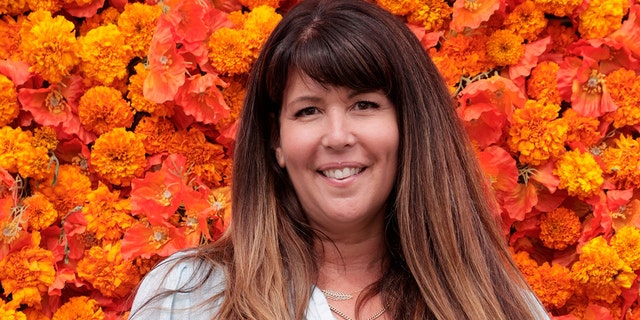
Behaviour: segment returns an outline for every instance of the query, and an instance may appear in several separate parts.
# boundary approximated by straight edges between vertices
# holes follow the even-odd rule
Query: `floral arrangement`
[[[160,259],[180,250],[214,241],[223,233],[230,220],[230,172],[236,124],[248,72],[268,34],[297,0],[198,0],[136,1],[114,0],[0,0],[0,235],[0,319],[126,319],[131,305],[131,294],[141,279]],[[640,145],[640,0],[377,0],[378,4],[406,22],[436,63],[457,102],[457,111],[473,142],[496,199],[505,234],[519,268],[554,319],[639,319],[640,231]]]

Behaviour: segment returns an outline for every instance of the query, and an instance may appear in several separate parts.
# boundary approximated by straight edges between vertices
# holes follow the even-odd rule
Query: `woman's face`
[[[287,170],[299,200],[312,226],[328,233],[363,231],[379,228],[384,219],[384,207],[395,181],[398,155],[399,136],[395,105],[381,92],[359,92],[343,87],[323,86],[304,74],[293,71],[289,75],[284,93],[280,121],[280,139],[276,149],[276,155],[279,165]]]

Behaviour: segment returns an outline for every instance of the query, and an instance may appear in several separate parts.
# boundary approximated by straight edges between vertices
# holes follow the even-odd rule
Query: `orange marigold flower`
[[[11,320],[27,320],[26,315],[21,311],[16,310],[21,306],[13,302],[9,302],[5,303],[4,299],[0,299],[0,319]]]
[[[64,5],[63,1],[57,0],[27,0],[28,5],[32,12],[33,11],[37,11],[42,10],[40,11],[56,12],[62,9],[63,3]]]
[[[551,266],[545,261],[540,267],[538,267],[533,276],[527,278],[527,280],[538,297],[546,308],[562,308],[572,296],[575,290],[571,273],[569,269],[561,265],[557,264]]]
[[[562,100],[557,89],[557,74],[559,69],[559,65],[551,61],[543,61],[536,65],[531,71],[531,75],[527,81],[527,93],[530,97],[543,103],[560,104]]]
[[[495,12],[499,10],[501,6],[504,2],[500,0],[456,0],[453,6],[453,12],[452,21],[450,25],[450,28],[455,31],[460,32],[467,28],[475,29],[479,27],[482,22],[487,21]]]
[[[0,59],[6,59],[18,61],[22,60],[19,49],[20,39],[20,31],[22,22],[26,18],[20,14],[17,21],[12,17],[8,15],[3,15],[0,19],[0,34],[4,35],[0,39]]]
[[[176,131],[174,124],[167,118],[163,117],[152,116],[142,118],[135,128],[135,133],[143,137],[143,143],[147,154],[157,154],[166,151],[168,143],[172,140],[173,133]]]
[[[543,214],[540,219],[540,239],[545,246],[552,249],[563,250],[577,241],[581,233],[581,223],[575,211],[564,207],[559,207],[551,211]]]
[[[28,218],[28,224],[31,229],[39,231],[52,225],[58,218],[58,213],[53,205],[46,196],[41,193],[37,192],[32,195],[24,199],[23,203],[26,208],[25,213]]]
[[[123,80],[127,75],[127,66],[132,56],[132,50],[130,45],[126,43],[124,38],[116,25],[108,24],[90,30],[85,36],[80,38],[79,43],[80,49],[78,53],[81,60],[80,69],[86,77],[100,84],[109,86],[116,81]]]
[[[243,25],[243,29],[253,53],[253,59],[256,59],[264,43],[269,35],[275,28],[282,18],[282,16],[276,12],[273,7],[265,6],[260,6],[255,8],[251,11],[245,14],[245,19]]]
[[[410,23],[424,26],[426,32],[430,32],[442,30],[447,28],[451,20],[452,8],[448,5],[447,1],[441,0],[428,0],[424,1],[421,1],[417,8],[409,12],[408,21]]]
[[[548,160],[560,156],[565,150],[564,145],[568,128],[566,121],[557,117],[560,110],[560,106],[551,104],[545,105],[533,100],[528,100],[524,107],[515,110],[509,132],[510,139],[507,142],[512,151],[519,153],[519,161],[526,164],[539,165]]]
[[[29,8],[26,0],[2,0],[0,3],[0,14],[4,15],[5,14],[11,16],[17,16],[27,12]]]
[[[542,10],[546,13],[556,16],[561,17],[568,16],[572,16],[572,13],[582,4],[583,0],[533,0],[536,5]]]
[[[576,35],[576,31],[572,28],[563,25],[561,20],[555,19],[548,22],[547,27],[540,37],[551,36],[552,40],[549,52],[552,53],[558,53],[563,54],[566,50],[568,46],[578,40],[578,36]]]
[[[87,231],[92,232],[96,239],[110,241],[115,241],[121,239],[125,231],[135,224],[136,220],[130,215],[131,211],[130,199],[124,199],[120,198],[120,191],[111,192],[106,185],[100,182],[98,188],[90,192],[87,196],[88,203],[82,208],[82,212],[87,221]]]
[[[246,94],[246,89],[242,83],[238,80],[227,81],[228,85],[229,84],[226,88],[222,89],[222,94],[227,105],[230,108],[228,116],[219,120],[215,126],[218,130],[227,127],[237,120],[239,116],[240,111],[242,108],[243,101]]]
[[[54,83],[61,82],[64,77],[68,76],[73,68],[78,64],[79,60],[76,54],[78,46],[75,35],[73,23],[65,19],[63,15],[52,17],[50,12],[46,11],[35,11],[30,13],[26,20],[21,27],[20,34],[21,39],[20,48],[22,55],[26,62],[30,64],[30,71],[41,75],[44,79]]]
[[[527,279],[535,274],[538,267],[538,263],[530,257],[529,253],[525,251],[520,251],[516,253],[512,253],[512,256],[518,268],[521,272]]]
[[[57,135],[55,131],[52,127],[38,127],[33,130],[33,139],[32,144],[36,147],[43,147],[49,151],[52,151],[56,149],[59,142]]]
[[[604,301],[610,303],[614,301],[621,293],[623,288],[627,289],[630,288],[636,276],[628,265],[620,258],[615,250],[607,244],[607,242],[602,236],[598,236],[585,244],[582,248],[579,259],[571,268],[574,280],[578,285],[579,290],[591,299]]]
[[[206,184],[211,187],[221,186],[225,178],[224,172],[226,171],[226,167],[230,165],[229,159],[225,159],[225,153],[222,145],[209,143],[201,130],[192,129],[187,132],[183,131],[174,134],[173,139],[169,147],[169,152],[185,155],[187,159],[187,166],[190,166],[193,173],[201,179]]]
[[[147,112],[154,116],[162,117],[173,116],[174,112],[174,104],[170,101],[162,103],[157,103],[146,98],[143,93],[143,88],[144,82],[149,72],[148,68],[146,67],[144,63],[139,63],[134,66],[135,74],[129,77],[129,81],[127,97],[130,101],[131,107],[140,112]]]
[[[146,57],[150,47],[151,40],[157,24],[158,19],[162,12],[160,5],[150,5],[143,3],[139,3],[135,2],[126,4],[122,13],[118,19],[117,25],[125,39],[125,43],[129,44],[132,48],[134,56],[142,57]]]
[[[599,131],[600,122],[597,118],[580,116],[574,109],[568,109],[562,114],[562,118],[567,122],[569,128],[566,141],[569,146],[573,149],[579,147],[583,147],[587,148],[592,146],[598,144],[603,137]]]
[[[547,27],[547,21],[544,15],[544,11],[536,6],[536,5],[532,0],[528,0],[515,7],[513,11],[508,16],[504,24],[507,30],[519,35],[529,41],[533,41],[537,39],[539,34]]]
[[[19,154],[16,160],[16,164],[18,168],[18,172],[22,177],[26,178],[30,177],[36,180],[43,180],[50,174],[50,160],[49,151],[44,147],[35,147],[31,145],[26,145],[23,153]]]
[[[611,174],[611,178],[619,189],[628,189],[640,187],[640,142],[634,139],[630,136],[621,135],[615,142],[615,147],[610,147],[603,151],[602,157],[607,173]]]
[[[14,83],[7,77],[1,74],[0,75],[0,126],[5,126],[12,122],[19,114],[20,108],[18,101],[16,89]]]
[[[621,128],[625,126],[634,126],[640,124],[640,100],[636,97],[640,96],[640,77],[636,76],[635,72],[624,68],[620,68],[605,76],[605,80],[607,88],[611,97],[618,107],[614,112],[605,115],[605,120],[613,121],[614,128]]]
[[[587,39],[601,38],[620,28],[622,23],[622,20],[629,8],[629,1],[625,0],[590,0],[586,9],[578,14],[578,30],[582,38]]]
[[[524,40],[521,35],[514,34],[508,30],[498,30],[489,37],[486,47],[488,56],[498,65],[503,66],[517,63],[523,55],[525,50]]]
[[[275,8],[279,8],[281,0],[239,0],[240,3],[251,10],[260,6],[267,6]]]
[[[584,199],[596,194],[604,182],[603,174],[602,170],[594,158],[590,153],[584,153],[578,149],[564,153],[556,163],[553,173],[558,176],[560,180],[558,188],[562,189],[566,189],[569,195],[578,197]]]
[[[219,71],[230,75],[244,73],[248,72],[253,62],[253,53],[246,39],[246,34],[240,30],[228,28],[220,28],[211,35],[208,45],[209,49],[209,57],[213,66]]]
[[[616,234],[611,238],[610,245],[618,254],[623,261],[632,268],[634,272],[640,269],[640,230],[633,226],[625,226],[616,232]]]
[[[42,296],[45,296],[49,288],[53,283],[55,277],[54,258],[51,251],[38,247],[26,247],[21,250],[9,253],[3,260],[0,260],[0,281],[4,290],[5,294],[11,294],[14,300],[18,304],[25,304],[29,306],[40,306]]]
[[[82,169],[77,166],[66,164],[61,164],[58,169],[57,176],[51,173],[45,181],[33,185],[34,190],[41,192],[51,201],[61,217],[65,216],[76,207],[84,205],[86,200],[86,194],[91,188],[91,182],[87,176],[83,174]]]
[[[103,320],[105,316],[103,311],[98,302],[95,300],[86,296],[77,296],[71,298],[56,311],[51,319],[54,320],[82,319],[91,320]]]
[[[116,128],[103,134],[96,140],[91,153],[91,165],[99,176],[113,184],[126,186],[130,185],[131,179],[136,177],[140,177],[144,171],[146,164],[145,151],[142,139],[132,132],[128,132],[123,128]]]
[[[82,260],[78,262],[77,269],[77,273],[79,277],[87,281],[102,294],[107,297],[123,298],[129,295],[136,286],[140,280],[140,276],[137,267],[133,265],[132,261],[123,259],[121,252],[121,242],[116,242],[112,244],[107,244],[103,247],[95,246],[86,252]]]
[[[408,15],[418,9],[422,5],[422,1],[416,0],[375,0],[379,6],[395,15],[400,16]]]
[[[103,25],[112,24],[116,24],[120,16],[120,11],[114,7],[107,7],[99,13],[85,19],[81,25],[79,32],[81,36],[85,36],[89,31]]]
[[[21,156],[25,156],[31,149],[31,140],[32,138],[28,132],[24,132],[20,127],[14,129],[5,125],[5,127],[0,128],[0,167],[3,168],[11,173],[18,173],[18,162]]]
[[[85,93],[80,99],[78,107],[78,115],[81,123],[89,130],[94,132],[99,135],[109,131],[117,127],[130,127],[133,122],[134,113],[127,101],[123,99],[121,92],[115,88],[103,86],[97,86],[89,89]]]

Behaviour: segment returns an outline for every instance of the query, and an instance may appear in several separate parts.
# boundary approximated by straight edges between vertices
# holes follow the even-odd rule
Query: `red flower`
[[[82,95],[84,90],[81,76],[73,75],[65,78],[61,84],[54,84],[46,88],[34,89],[24,88],[19,90],[18,98],[24,109],[30,112],[33,116],[35,121],[44,126],[56,126],[61,125],[64,127],[73,118],[77,108],[79,99]]]
[[[63,9],[71,15],[75,17],[84,18],[88,18],[93,16],[97,13],[99,9],[103,7],[105,0],[95,0],[87,4],[81,6],[75,1],[65,2]]]
[[[615,111],[617,107],[608,92],[604,83],[604,75],[598,71],[598,66],[591,62],[587,59],[583,60],[575,57],[566,57],[558,71],[558,89],[563,99],[572,103],[572,108],[578,113],[583,116],[592,117],[598,117],[608,112]]]
[[[179,229],[167,222],[155,224],[141,222],[128,229],[125,233],[122,242],[121,252],[124,259],[132,259],[139,256],[143,258],[149,258],[156,254],[162,257],[168,256],[184,248],[183,241],[183,233]]]
[[[230,113],[230,108],[228,107],[220,90],[217,86],[225,87],[228,85],[216,75],[210,73],[203,75],[196,75],[189,78],[185,84],[180,89],[177,94],[176,99],[177,104],[182,107],[185,114],[193,116],[195,120],[207,124],[215,124],[221,119],[228,117]]]
[[[158,25],[151,42],[148,58],[150,70],[143,84],[143,95],[148,99],[157,103],[163,103],[170,100],[173,100],[180,86],[184,85],[185,79],[186,64],[184,59],[178,52],[171,30],[172,26],[164,19],[160,19]]]
[[[461,32],[466,28],[477,29],[483,21],[488,21],[491,16],[502,7],[504,7],[504,0],[456,0],[453,6],[453,14],[450,29]]]
[[[617,41],[623,44],[632,52],[637,56],[640,56],[640,20],[637,18],[640,14],[640,5],[635,5],[631,7],[629,12],[629,16],[627,20],[623,22],[621,27],[610,35],[609,38]]]
[[[478,159],[483,170],[488,177],[494,190],[507,191],[513,190],[516,187],[518,179],[518,171],[515,160],[507,151],[500,147],[496,146],[491,146],[478,153]]]

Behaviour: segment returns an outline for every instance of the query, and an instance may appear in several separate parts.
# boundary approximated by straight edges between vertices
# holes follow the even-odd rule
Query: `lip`
[[[354,179],[367,169],[367,166],[360,163],[350,162],[342,162],[336,163],[326,164],[319,167],[317,171],[322,177],[331,181],[335,183],[340,183],[347,182]]]

